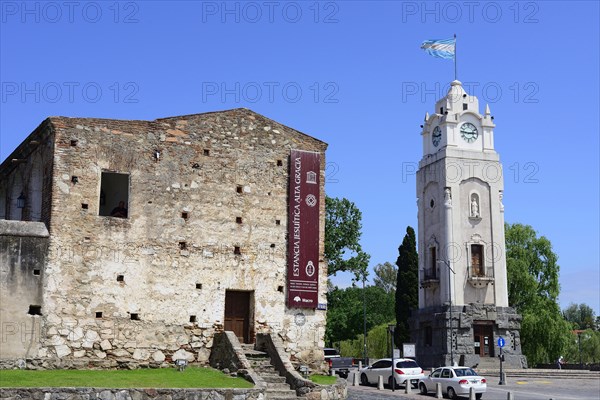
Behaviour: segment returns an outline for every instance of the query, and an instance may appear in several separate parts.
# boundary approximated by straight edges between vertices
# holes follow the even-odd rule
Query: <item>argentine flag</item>
[[[429,54],[435,57],[447,59],[454,59],[455,55],[455,44],[456,38],[450,39],[441,39],[427,40],[422,43],[421,48],[425,50]]]

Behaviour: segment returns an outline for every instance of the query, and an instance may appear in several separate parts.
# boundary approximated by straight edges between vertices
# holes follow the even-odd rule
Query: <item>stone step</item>
[[[274,374],[264,374],[260,375],[263,380],[268,383],[286,383],[286,379],[285,377]]]
[[[290,391],[291,389],[291,387],[286,383],[285,382],[281,383],[282,382],[276,383],[270,382],[266,382],[267,384],[267,389],[276,390]]]
[[[266,389],[267,398],[270,399],[292,399],[297,398],[296,392],[293,390]]]

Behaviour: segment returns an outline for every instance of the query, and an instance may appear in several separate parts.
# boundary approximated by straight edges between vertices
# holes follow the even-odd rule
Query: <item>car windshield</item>
[[[477,376],[477,374],[473,369],[469,368],[464,368],[462,369],[455,369],[455,373],[457,377],[470,376]]]

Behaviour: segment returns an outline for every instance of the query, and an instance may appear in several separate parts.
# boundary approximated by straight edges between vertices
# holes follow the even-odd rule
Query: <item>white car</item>
[[[416,388],[420,380],[424,377],[423,371],[417,363],[417,362],[411,359],[399,358],[401,359],[394,359],[395,366],[394,371],[394,377],[396,386],[400,385],[404,386],[408,382]],[[391,387],[394,382],[391,371],[392,359],[389,358],[385,359],[381,359],[373,363],[371,366],[363,368],[360,372],[360,380],[363,385],[377,384],[379,376],[383,376],[384,381]]]
[[[474,388],[476,399],[480,400],[487,387],[486,379],[478,374],[472,368],[466,367],[441,367],[436,369],[427,377],[421,379],[419,383],[419,387],[421,394],[425,394],[436,391],[436,383],[440,382],[443,395],[447,395],[450,399],[456,399],[460,396],[469,396],[471,388]]]

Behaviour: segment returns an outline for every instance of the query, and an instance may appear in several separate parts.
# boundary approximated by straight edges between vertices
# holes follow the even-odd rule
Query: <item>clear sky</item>
[[[600,313],[599,207],[599,3],[595,1],[452,2],[392,1],[302,1],[212,2],[111,1],[39,2],[2,1],[0,12],[0,154],[2,161],[48,115],[133,119],[147,119],[244,107],[330,143],[327,155],[327,194],[336,197],[347,197],[363,211],[363,246],[371,256],[371,268],[378,263],[394,262],[407,225],[417,226],[415,170],[422,153],[419,126],[453,79],[453,62],[426,55],[419,47],[422,40],[458,36],[458,76],[468,93],[478,96],[482,109],[488,102],[496,123],[495,144],[504,166],[506,222],[529,224],[552,242],[561,267],[561,306],[584,302]],[[351,276],[342,274],[333,279],[340,287],[350,284]]]

